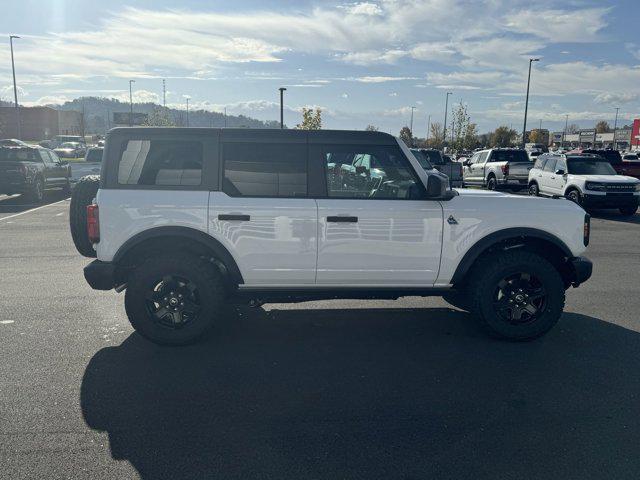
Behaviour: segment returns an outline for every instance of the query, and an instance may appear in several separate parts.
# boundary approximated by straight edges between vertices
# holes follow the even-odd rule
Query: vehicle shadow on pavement
[[[616,211],[606,210],[593,210],[591,214],[593,218],[608,220],[625,223],[640,224],[640,214],[636,214],[631,216],[625,216]]]
[[[0,218],[6,214],[13,214],[20,213],[24,211],[68,198],[70,195],[65,193],[61,190],[45,191],[44,202],[35,205],[29,198],[24,195],[14,195],[10,196],[0,195]]]
[[[81,407],[90,428],[108,432],[113,458],[129,460],[144,479],[231,478],[364,478],[473,478],[637,478],[640,472],[640,334],[600,320],[579,314],[566,313],[558,326],[545,337],[530,343],[510,343],[487,338],[466,313],[447,309],[274,310],[242,309],[238,318],[227,319],[205,343],[183,348],[160,348],[133,334],[119,346],[101,349],[89,362],[81,385]]]

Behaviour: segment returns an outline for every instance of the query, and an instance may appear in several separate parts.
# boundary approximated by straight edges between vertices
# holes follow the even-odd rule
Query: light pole
[[[568,119],[569,115],[567,113],[565,116],[565,126],[563,134],[562,145],[562,147],[565,147],[566,137],[567,130],[568,126]]]
[[[618,117],[619,107],[615,107],[616,113],[614,125],[614,140],[613,145],[614,150],[617,150],[617,141],[616,137],[617,123]]]
[[[190,126],[189,121],[189,98],[187,95],[186,100],[186,126],[188,127]]]
[[[11,58],[13,79],[14,97],[16,118],[17,138],[21,140],[21,126],[19,109],[17,91],[14,60],[13,45],[13,39],[17,39],[21,37],[14,35],[9,35],[10,41]]]
[[[283,105],[284,107],[283,101],[283,97],[284,93],[287,89],[285,87],[281,87],[279,88],[280,96],[280,125],[282,130],[284,128],[283,117]]]
[[[526,96],[525,107],[524,121],[522,137],[522,145],[524,149],[526,141],[525,134],[526,136],[526,130],[527,118],[528,108],[529,94],[530,86],[531,70],[532,62],[536,62],[540,60],[539,58],[529,58],[529,65],[528,76]]]
[[[446,141],[447,118],[448,108],[448,99],[452,92],[447,92],[446,95],[445,112],[443,130],[443,143],[447,142]]]
[[[428,115],[428,121],[427,130],[426,141],[430,140],[429,139],[430,131],[430,123],[431,115]]]
[[[130,98],[130,111],[129,122],[129,126],[132,127],[133,123],[133,112],[132,93],[132,84],[135,83],[135,80],[129,80]]]
[[[224,107],[224,126],[226,129],[227,125],[227,109],[228,108]]]
[[[413,138],[413,128],[414,110],[417,108],[414,106],[413,106],[409,108],[411,108],[410,130]]]

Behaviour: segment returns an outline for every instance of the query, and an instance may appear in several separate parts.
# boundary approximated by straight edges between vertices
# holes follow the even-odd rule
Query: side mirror
[[[434,197],[441,197],[445,194],[447,187],[447,180],[437,175],[429,175],[426,188],[427,192],[427,197],[433,198]]]
[[[565,173],[565,171],[561,169],[557,169],[559,170],[556,170],[555,174],[560,175],[564,175]]]

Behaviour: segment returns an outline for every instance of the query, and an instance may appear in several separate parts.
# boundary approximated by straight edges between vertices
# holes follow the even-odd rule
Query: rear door
[[[264,137],[254,134],[250,137],[242,133],[223,131],[221,135],[221,175],[222,183],[220,191],[211,191],[209,203],[209,232],[231,252],[243,276],[246,287],[255,286],[288,287],[315,284],[317,252],[317,202],[308,196],[308,150],[305,133],[281,135],[268,130]]]
[[[549,172],[550,173],[549,180],[549,189],[553,195],[564,195],[564,188],[566,181],[567,166],[566,162],[564,158],[558,158],[553,171]]]
[[[480,152],[480,153],[476,162],[470,165],[470,177],[471,181],[475,184],[480,185],[484,184],[485,180],[485,175],[484,177],[486,163],[491,152],[489,151]]]
[[[555,179],[555,169],[557,162],[557,157],[550,157],[547,161],[542,171],[541,187],[541,191],[546,194],[551,195],[553,194],[553,182]]]
[[[362,286],[431,286],[436,280],[440,263],[442,228],[442,208],[439,202],[424,199],[424,190],[411,165],[398,146],[354,145],[319,145],[310,158],[323,164],[325,197],[317,198],[318,210],[318,263],[316,284],[321,285]],[[368,159],[360,163],[364,168],[352,173],[342,168],[343,164],[352,165],[356,158]]]

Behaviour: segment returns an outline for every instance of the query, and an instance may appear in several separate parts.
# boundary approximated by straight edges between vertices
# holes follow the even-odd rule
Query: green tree
[[[595,127],[596,133],[610,133],[612,130],[610,126],[607,121],[602,120],[602,121],[597,122]]]
[[[378,127],[371,124],[370,124],[366,126],[365,131],[379,131],[379,129]]]
[[[399,136],[409,148],[413,146],[413,136],[411,131],[408,126],[404,126],[400,131]]]
[[[303,107],[302,112],[302,122],[296,126],[297,129],[308,130],[319,130],[322,128],[321,109],[319,108],[314,109],[310,108]]]
[[[172,127],[176,126],[176,124],[169,114],[168,109],[159,106],[154,108],[150,114],[149,113],[146,120],[144,123],[145,126]]]
[[[477,130],[477,124],[473,123],[467,123],[466,130],[463,139],[462,144],[462,148],[466,150],[471,150],[477,147],[479,143],[478,135]]]
[[[506,126],[500,126],[491,134],[490,141],[490,147],[508,147],[512,145],[514,140],[517,135],[516,131]]]

